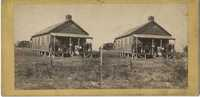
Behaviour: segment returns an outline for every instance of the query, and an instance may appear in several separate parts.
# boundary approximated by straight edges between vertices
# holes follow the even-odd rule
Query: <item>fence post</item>
[[[166,58],[168,62],[169,55],[168,57],[168,53],[167,51]]]
[[[130,71],[132,71],[133,67],[133,60],[131,58],[130,62],[129,67],[130,65]]]
[[[53,66],[53,53],[51,48],[50,51],[50,65]]]
[[[131,58],[133,61],[133,51],[131,54]]]
[[[173,47],[173,58],[175,62],[176,60],[176,54],[175,47]]]
[[[99,82],[101,88],[102,86],[102,70],[103,58],[103,51],[101,46],[99,52],[100,50],[100,59],[99,72],[99,76],[100,84]]]
[[[112,79],[115,79],[115,71],[116,69],[115,64],[112,64],[112,76],[113,74]]]

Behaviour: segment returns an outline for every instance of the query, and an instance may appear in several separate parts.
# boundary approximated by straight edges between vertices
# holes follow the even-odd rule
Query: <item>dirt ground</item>
[[[145,60],[141,58],[134,60],[130,58],[126,57],[119,57],[118,54],[111,51],[105,51],[103,54],[102,77],[102,80],[100,80],[100,71],[99,73],[100,68],[99,66],[100,62],[99,58],[83,58],[79,56],[69,57],[57,57],[53,59],[52,64],[51,63],[50,57],[46,56],[37,56],[33,54],[31,49],[23,48],[16,48],[15,53],[15,83],[16,89],[54,89],[77,88],[187,88],[187,58],[185,57],[178,58],[175,60],[167,60],[161,57],[157,58],[153,58]]]

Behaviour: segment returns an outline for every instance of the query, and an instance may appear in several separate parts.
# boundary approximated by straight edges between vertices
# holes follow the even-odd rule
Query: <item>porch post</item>
[[[176,59],[176,54],[175,47],[176,43],[175,39],[174,39],[173,52],[174,55],[173,58]]]
[[[138,55],[138,51],[137,47],[138,49],[137,43],[138,45],[138,38],[136,36],[136,42],[135,40],[136,44],[136,49],[135,47],[136,55],[135,53],[137,59]]]
[[[160,47],[162,47],[162,38],[160,41]]]
[[[80,46],[80,38],[78,38],[78,46]]]
[[[151,52],[153,56],[154,50],[154,39],[152,39],[152,47],[151,51],[153,52]]]
[[[51,41],[52,43],[51,39],[51,35],[50,34],[48,38],[50,39],[48,39],[49,45],[49,58],[51,56],[52,52],[52,45]]]
[[[54,53],[54,57],[55,55],[55,50],[56,52],[55,47],[55,36],[53,36],[53,47],[54,51],[53,49]]]
[[[69,52],[71,55],[71,48],[72,44],[71,41],[71,37],[69,37]]]

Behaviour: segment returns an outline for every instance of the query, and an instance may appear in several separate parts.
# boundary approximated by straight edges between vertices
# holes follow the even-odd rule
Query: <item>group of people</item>
[[[72,45],[72,44],[68,46],[64,45],[56,45],[55,48],[51,48],[52,52],[53,55],[58,56],[77,56],[81,55],[81,57],[84,53],[89,52],[92,50],[91,46],[89,44],[81,45],[83,46],[79,45]]]
[[[169,44],[167,45],[163,46],[165,47],[159,46],[154,46],[156,45],[151,46],[145,45],[138,45],[137,50],[137,52],[136,52],[138,56],[150,55],[152,57],[159,57],[163,56],[164,57],[168,57],[172,58],[174,56],[175,48],[174,50],[174,45],[173,44]]]

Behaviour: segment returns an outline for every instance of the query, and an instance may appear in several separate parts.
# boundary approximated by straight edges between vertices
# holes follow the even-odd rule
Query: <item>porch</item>
[[[137,34],[139,35],[134,35],[134,43],[132,44],[131,51],[122,51],[122,56],[132,56],[137,58],[144,57],[148,58],[157,57],[162,57],[160,56],[167,58],[165,57],[169,58],[173,58],[175,51],[175,38],[173,38],[170,36],[151,35],[145,35]]]
[[[173,54],[175,51],[175,46],[174,48],[175,40],[175,39],[170,36],[153,35],[134,35],[135,37],[135,47],[133,48],[135,51],[136,58],[137,57],[145,57],[143,56],[152,57],[157,57],[161,56],[166,57],[171,57],[175,56]],[[174,43],[170,43],[170,41],[172,42]]]
[[[69,34],[53,33],[51,35],[49,50],[50,54],[54,55],[55,56],[70,56],[79,55],[86,50],[90,49],[85,47],[87,46],[85,45],[89,44],[87,41],[88,39],[92,40],[92,37],[91,37],[84,35]],[[92,49],[92,47],[89,48]],[[91,45],[91,42],[90,44]]]

